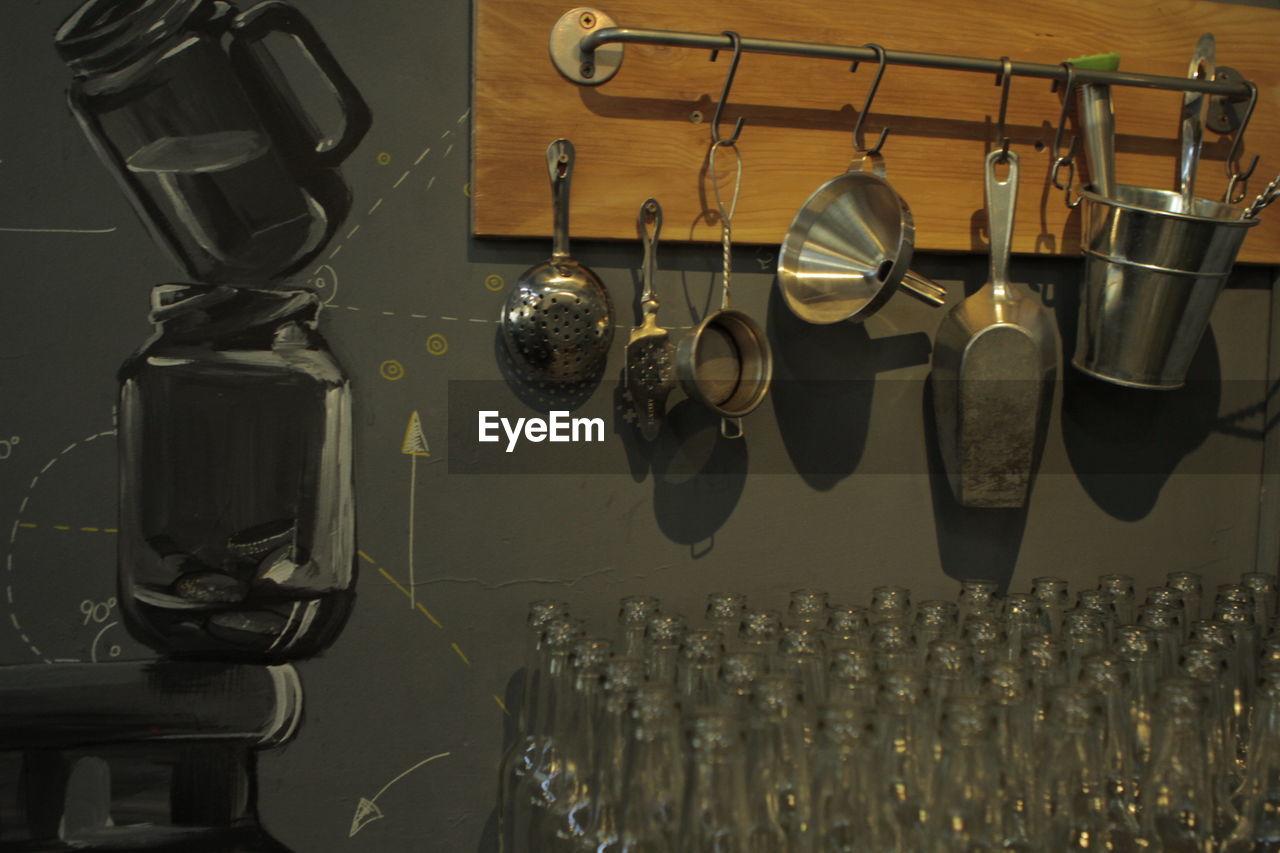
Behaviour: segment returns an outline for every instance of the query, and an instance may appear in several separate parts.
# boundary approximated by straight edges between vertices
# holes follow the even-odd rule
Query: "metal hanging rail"
[[[608,15],[595,9],[579,8],[565,14],[551,31],[550,46],[553,61],[564,76],[582,85],[599,85],[612,77],[619,67],[624,43],[732,51],[735,43],[729,35],[671,31],[614,26]],[[887,64],[983,73],[999,75],[1006,69],[1016,76],[1068,82],[1068,63],[1056,65],[1013,61],[1006,67],[1001,60],[885,49],[882,57]],[[1233,100],[1248,100],[1252,92],[1246,80],[1218,81],[1072,67],[1076,85],[1093,83],[1187,92],[1200,92]],[[738,39],[741,52],[842,60],[850,63],[880,61],[880,56],[874,47],[811,43],[742,36]]]

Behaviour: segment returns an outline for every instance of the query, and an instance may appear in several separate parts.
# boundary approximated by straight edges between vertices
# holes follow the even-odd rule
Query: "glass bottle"
[[[67,97],[74,115],[158,244],[170,252],[192,280],[207,283],[264,283],[300,269],[323,248],[348,213],[352,197],[337,168],[370,129],[370,110],[309,21],[286,3],[262,3],[241,13],[232,4],[210,0],[158,3],[87,0],[62,24],[55,37],[58,52],[75,75]],[[323,136],[280,68],[270,44],[287,39],[327,85],[315,88],[333,95],[343,124],[337,136]]]
[[[1160,672],[1160,651],[1155,633],[1149,628],[1133,625],[1123,625],[1118,628],[1115,652],[1122,662],[1125,670],[1125,687],[1127,711],[1127,728],[1131,735],[1134,758],[1135,775],[1141,775],[1149,760],[1153,736],[1153,703]]]
[[[1255,605],[1255,623],[1259,626],[1265,626],[1277,612],[1277,584],[1276,577],[1272,574],[1253,572],[1241,574],[1241,584],[1252,592]]]
[[[918,603],[915,610],[913,633],[916,648],[924,656],[931,642],[942,639],[953,640],[959,637],[959,607],[953,602],[942,600],[926,600]]]
[[[604,667],[612,652],[612,640],[599,637],[583,637],[573,642],[569,657],[570,678],[562,680],[557,686],[555,731],[548,749],[557,752],[552,762],[553,770],[543,784],[548,808],[535,812],[532,833],[534,851],[571,850],[566,842],[586,832],[585,818],[592,794],[593,762],[595,757]]]
[[[1093,590],[1085,589],[1077,592],[1077,610],[1094,614],[1103,626],[1105,633],[1105,644],[1109,646],[1115,640],[1115,630],[1119,624],[1116,615],[1115,609],[1110,596],[1102,590]]]
[[[747,595],[739,592],[715,592],[708,594],[705,618],[708,626],[720,632],[726,652],[737,651],[739,646],[739,629],[742,617],[747,608]]]
[[[743,651],[726,654],[723,658],[720,669],[719,684],[719,694],[721,702],[726,711],[736,714],[745,714],[749,707],[751,692],[756,682],[766,674],[765,659],[763,653],[752,651]]]
[[[1066,679],[1068,683],[1078,682],[1084,661],[1090,655],[1104,651],[1106,647],[1106,635],[1102,624],[1091,611],[1070,610],[1065,613],[1061,640],[1066,651],[1067,671]]]
[[[1182,639],[1185,639],[1190,620],[1185,608],[1185,603],[1179,590],[1166,586],[1155,586],[1147,589],[1146,605],[1162,605],[1170,608],[1176,612],[1175,619],[1180,626]]]
[[[605,663],[602,680],[602,698],[599,717],[595,723],[597,733],[591,771],[593,777],[588,796],[582,799],[571,812],[569,826],[578,831],[571,837],[573,844],[565,849],[614,853],[621,848],[620,816],[622,807],[623,786],[628,770],[626,763],[629,729],[628,711],[635,692],[644,681],[644,664],[640,658],[615,656]]]
[[[1036,849],[1048,851],[1106,851],[1108,821],[1104,780],[1102,775],[1098,733],[1100,720],[1097,706],[1088,692],[1076,687],[1058,687],[1053,689],[1050,699],[1047,729],[1040,749],[1044,759],[1039,791],[1038,807],[1042,836]]]
[[[998,661],[1006,658],[1006,642],[997,617],[972,614],[962,624],[962,639],[966,647],[970,662],[971,681],[970,688],[976,690],[977,682],[985,668]]]
[[[1136,785],[1138,773],[1135,766],[1127,694],[1124,688],[1124,663],[1118,655],[1106,652],[1098,652],[1085,658],[1082,663],[1079,683],[1082,688],[1092,692],[1100,703],[1102,724],[1100,765],[1107,818],[1106,850],[1135,851],[1145,847],[1137,820]]]
[[[153,288],[151,317],[159,332],[120,368],[119,440],[121,492],[118,546],[120,598],[127,627],[138,639],[172,657],[271,662],[310,657],[326,647],[342,629],[353,601],[356,558],[350,392],[347,378],[316,329],[321,305],[314,293],[195,285],[161,285]]]
[[[1203,723],[1206,740],[1207,772],[1210,778],[1215,815],[1213,828],[1215,836],[1222,837],[1233,828],[1238,818],[1231,802],[1231,797],[1239,783],[1237,768],[1237,744],[1234,715],[1231,706],[1233,689],[1227,663],[1220,649],[1207,643],[1187,643],[1180,651],[1180,673],[1200,683],[1206,699]]]
[[[875,807],[868,796],[872,788],[871,776],[875,769],[864,759],[870,745],[869,709],[864,706],[842,702],[830,702],[820,712],[818,730],[818,749],[815,760],[813,791],[813,850],[823,853],[860,853],[873,849],[872,844],[879,834],[874,827]]]
[[[760,652],[765,658],[767,671],[774,671],[777,665],[776,661],[779,637],[782,625],[781,617],[777,611],[764,609],[749,609],[744,612],[739,631],[741,646],[744,650]]]
[[[645,595],[624,596],[619,602],[618,621],[621,640],[619,648],[620,654],[626,657],[634,657],[643,659],[645,652],[645,636],[649,620],[659,612],[660,602],[656,597]]]
[[[1238,668],[1239,676],[1234,704],[1237,738],[1239,747],[1242,753],[1249,742],[1250,713],[1253,701],[1257,675],[1258,645],[1257,631],[1253,622],[1253,607],[1235,602],[1224,602],[1217,605],[1215,620],[1225,623],[1231,632],[1236,648],[1235,664]]]
[[[1060,631],[1061,615],[1069,607],[1069,593],[1068,582],[1061,578],[1045,576],[1032,579],[1031,595],[1036,599],[1047,622],[1049,633],[1056,635]]]
[[[516,725],[516,736],[502,759],[499,774],[499,841],[502,852],[514,850],[513,834],[527,831],[527,826],[516,829],[514,796],[526,775],[532,771],[545,734],[542,724],[550,701],[550,684],[547,669],[550,656],[545,634],[547,625],[554,617],[568,615],[568,603],[552,600],[538,600],[530,603],[526,626],[526,647],[521,702]]]
[[[692,712],[689,727],[689,747],[679,849],[683,853],[745,853],[756,850],[767,853],[783,850],[784,839],[780,835],[774,837],[772,846],[765,842],[754,848],[749,843],[751,829],[748,808],[742,731],[736,720],[721,710],[702,708]]]
[[[873,587],[869,615],[870,621],[874,626],[885,620],[894,619],[904,621],[909,625],[912,616],[910,590],[906,587],[891,585]]]
[[[793,679],[786,676],[766,675],[757,681],[752,695],[751,710],[747,716],[746,747],[751,778],[748,784],[749,811],[752,843],[763,844],[762,850],[808,851],[810,840],[811,782],[803,714]],[[775,837],[782,846],[773,847]]]
[[[1024,660],[1029,676],[1037,739],[1047,724],[1049,699],[1053,689],[1066,683],[1066,653],[1061,643],[1054,637],[1048,634],[1030,636],[1024,640]]]
[[[1133,577],[1125,574],[1107,574],[1099,577],[1098,589],[1107,594],[1111,602],[1119,625],[1124,625],[1132,624],[1135,616],[1135,582]]]
[[[981,579],[966,579],[961,582],[961,586],[957,602],[958,608],[958,619],[962,625],[964,620],[971,614],[993,617],[997,615],[997,600],[998,584],[995,580]]]
[[[993,738],[999,776],[997,787],[993,791],[997,804],[995,839],[998,849],[1030,852],[1034,850],[1033,841],[1039,837],[1035,807],[1039,765],[1034,736],[1034,713],[1028,675],[1022,666],[1006,662],[999,662],[986,669],[983,696],[991,707]]]
[[[941,853],[967,853],[994,849],[999,817],[998,802],[993,793],[998,790],[999,780],[990,739],[990,731],[985,707],[972,697],[949,700],[941,719],[941,758],[931,799],[928,834],[931,843],[927,849]]]
[[[872,646],[878,670],[882,671],[902,667],[918,667],[919,657],[909,623],[905,619],[885,618],[874,624],[872,635]]]
[[[823,638],[824,645],[829,651],[840,648],[854,648],[865,649],[870,647],[870,625],[867,612],[864,608],[838,605],[829,608],[827,625]]]
[[[1044,619],[1037,602],[1027,593],[1011,593],[1004,598],[1001,624],[1005,637],[1006,644],[1005,657],[1009,662],[1018,662],[1022,657],[1025,640],[1029,637],[1048,633],[1047,620]]]
[[[928,820],[928,784],[931,774],[929,749],[922,712],[924,685],[921,673],[913,668],[895,668],[881,674],[876,710],[873,716],[874,752],[870,759],[875,770],[873,798],[883,798],[883,850],[922,850],[922,834]]]
[[[1254,720],[1248,752],[1249,764],[1238,793],[1240,820],[1223,844],[1222,853],[1277,853],[1280,849],[1280,670],[1268,667],[1263,673],[1257,691]]]
[[[1212,853],[1214,818],[1203,727],[1204,699],[1199,683],[1186,677],[1174,676],[1162,680],[1156,698],[1156,729],[1151,758],[1141,786],[1139,804],[1146,834],[1162,853]]]
[[[681,853],[680,839],[681,815],[685,784],[685,761],[680,728],[680,712],[676,695],[670,685],[649,683],[637,688],[630,712],[632,724],[625,764],[620,822],[620,853]]]
[[[827,683],[828,701],[832,703],[852,704],[870,708],[874,704],[877,688],[876,672],[873,654],[864,649],[854,648],[838,648],[829,652],[829,659]]]
[[[721,663],[724,656],[724,647],[719,632],[712,629],[700,629],[685,632],[681,642],[677,667],[677,692],[686,707],[718,704],[720,700],[719,681]]]
[[[1166,577],[1166,585],[1181,592],[1183,601],[1185,616],[1189,623],[1205,617],[1202,610],[1203,587],[1201,574],[1192,572],[1171,572]]]
[[[1178,621],[1179,613],[1167,605],[1153,604],[1145,604],[1138,608],[1137,625],[1152,629],[1160,652],[1160,671],[1162,676],[1176,672],[1179,648],[1182,635],[1181,625]]]
[[[510,831],[500,834],[500,840],[511,842],[505,849],[516,853],[534,853],[538,850],[536,832],[545,825],[551,802],[549,796],[553,780],[559,777],[563,766],[562,735],[565,726],[564,719],[571,713],[573,672],[569,660],[574,645],[585,633],[584,622],[561,615],[552,618],[545,627],[543,641],[546,648],[545,689],[539,694],[547,703],[533,715],[537,726],[534,736],[536,743],[533,766],[522,776],[517,778],[511,800]]]
[[[829,595],[827,591],[815,589],[797,589],[790,593],[788,609],[788,625],[792,627],[804,627],[820,630],[826,626],[828,617]]]
[[[646,628],[644,657],[646,668],[646,676],[649,681],[669,684],[675,686],[680,643],[686,630],[685,617],[675,614],[657,613],[650,618]]]
[[[813,629],[792,627],[783,630],[779,642],[778,671],[791,678],[798,690],[798,695],[806,711],[806,725],[811,729],[816,720],[817,707],[827,698],[826,673],[826,662],[819,632]]]
[[[929,646],[925,659],[925,671],[927,679],[926,693],[929,710],[929,723],[933,729],[940,730],[943,714],[948,702],[969,692],[971,668],[969,655],[964,644],[951,640],[934,640]]]

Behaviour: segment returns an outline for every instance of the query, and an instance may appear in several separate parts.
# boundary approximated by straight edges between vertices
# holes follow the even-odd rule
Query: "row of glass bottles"
[[[868,607],[832,606],[825,591],[793,591],[787,613],[751,608],[741,593],[710,594],[704,624],[692,626],[645,595],[622,599],[617,637],[590,636],[563,602],[537,601],[530,607],[524,693],[517,738],[504,758],[500,776],[500,832],[503,851],[669,853],[809,851],[1163,851],[1169,853],[1280,851],[1280,645],[1274,577],[1251,573],[1205,601],[1199,576],[1179,572],[1137,602],[1132,578],[1113,574],[1071,599],[1065,580],[1038,577],[1029,593],[999,596],[991,581],[965,581],[957,601],[912,601],[905,587],[877,587]]]

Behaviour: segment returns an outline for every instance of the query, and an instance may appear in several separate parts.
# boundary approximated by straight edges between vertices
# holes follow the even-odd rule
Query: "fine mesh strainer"
[[[547,165],[553,194],[553,251],[550,258],[523,273],[508,296],[501,318],[502,336],[515,364],[529,379],[562,383],[588,381],[600,376],[613,336],[612,307],[607,290],[592,271],[569,256],[569,196],[575,149],[568,139],[556,139],[547,148]]]

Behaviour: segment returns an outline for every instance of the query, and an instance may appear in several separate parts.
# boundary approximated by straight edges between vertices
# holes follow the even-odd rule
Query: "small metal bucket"
[[[1085,189],[1083,208],[1082,248],[1086,258],[1074,366],[1087,374],[1123,386],[1153,389],[1174,389],[1184,385],[1185,375],[1208,324],[1215,301],[1225,284],[1245,235],[1258,219],[1242,219],[1239,209],[1204,198],[1194,198],[1189,210],[1179,193],[1119,184],[1110,198]]]

